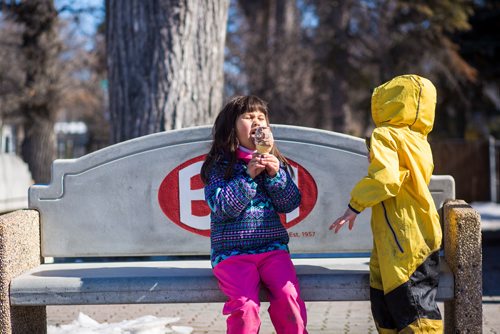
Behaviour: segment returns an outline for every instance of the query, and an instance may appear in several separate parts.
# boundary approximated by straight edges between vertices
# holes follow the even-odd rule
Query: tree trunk
[[[321,127],[338,132],[346,133],[351,115],[351,111],[349,105],[349,77],[352,76],[352,66],[349,61],[351,57],[351,49],[349,31],[350,18],[353,1],[349,0],[343,0],[334,2],[323,2],[318,5],[319,18],[320,26],[324,28],[319,32],[317,43],[328,47],[322,46],[318,57],[321,65],[318,68],[320,72],[316,74],[322,84],[318,89],[328,97],[322,101],[324,103],[321,109]]]
[[[112,126],[113,141],[118,142],[132,138],[164,130],[211,123],[215,117],[222,104],[224,47],[228,6],[228,0],[146,0],[106,0],[108,74],[109,78],[109,97]]]
[[[248,87],[251,93],[258,95],[268,101],[271,112],[271,118],[274,123],[282,123],[306,125],[312,125],[311,116],[309,112],[314,93],[311,88],[312,74],[312,57],[311,50],[304,46],[300,24],[300,14],[295,0],[240,0],[238,3],[245,19],[248,31],[241,38],[245,44],[245,51],[241,56],[245,73],[248,83]]]
[[[56,137],[54,131],[54,122],[40,119],[33,122],[27,122],[25,125],[25,135],[22,143],[21,150],[23,160],[27,163],[30,168],[32,176],[36,183],[47,184],[51,181],[51,164],[55,157],[55,147]]]

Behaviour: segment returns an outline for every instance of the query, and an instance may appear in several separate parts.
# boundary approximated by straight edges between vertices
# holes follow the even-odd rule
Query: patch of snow
[[[192,334],[193,328],[185,326],[170,325],[180,320],[178,317],[170,318],[159,318],[149,315],[130,320],[126,320],[115,323],[100,323],[80,312],[76,320],[69,324],[57,326],[48,326],[48,334],[163,334],[167,333],[180,334]]]

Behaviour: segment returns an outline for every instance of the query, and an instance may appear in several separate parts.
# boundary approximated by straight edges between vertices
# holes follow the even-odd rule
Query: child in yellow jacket
[[[372,96],[372,117],[376,126],[367,144],[369,151],[368,175],[361,179],[352,190],[348,210],[329,227],[337,233],[347,222],[352,230],[357,215],[367,207],[372,207],[371,227],[373,234],[373,248],[370,261],[370,297],[373,316],[379,333],[442,333],[443,328],[441,315],[435,300],[438,282],[439,252],[442,236],[439,217],[428,187],[434,166],[431,149],[426,137],[433,127],[436,101],[436,89],[429,80],[416,75],[401,75],[376,88]]]

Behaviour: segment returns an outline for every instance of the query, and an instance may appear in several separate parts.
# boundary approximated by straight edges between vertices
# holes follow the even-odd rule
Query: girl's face
[[[248,149],[252,150],[256,150],[255,144],[253,139],[255,132],[256,128],[260,126],[269,126],[266,117],[264,113],[260,111],[253,111],[244,113],[239,116],[236,121],[236,134],[240,145]]]

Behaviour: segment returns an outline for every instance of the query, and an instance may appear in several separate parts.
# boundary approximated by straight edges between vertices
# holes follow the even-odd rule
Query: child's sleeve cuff
[[[272,176],[272,177],[266,174],[266,180],[272,185],[276,185],[274,184],[279,183],[281,182],[283,178],[281,174],[281,170],[280,170],[275,174],[277,175]]]
[[[357,214],[360,214],[364,209],[364,208],[358,205],[352,201],[348,204],[348,207]]]

